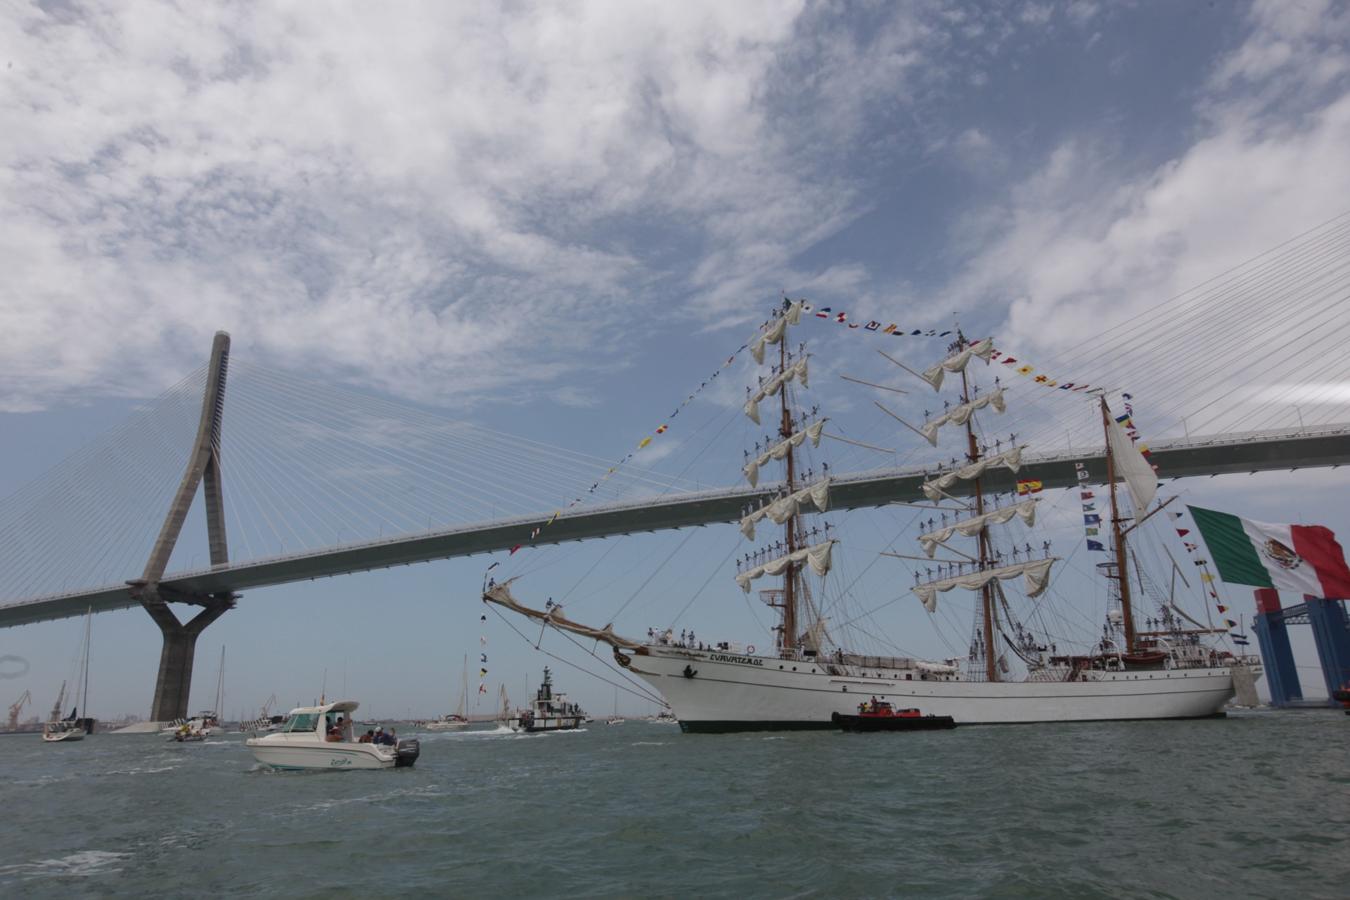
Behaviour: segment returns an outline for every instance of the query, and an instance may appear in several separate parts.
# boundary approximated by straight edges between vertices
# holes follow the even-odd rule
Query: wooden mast
[[[780,650],[790,652],[795,648],[797,625],[795,580],[798,566],[789,560],[784,573],[784,601],[782,631],[780,635]],[[780,434],[785,441],[792,436],[792,420],[788,402],[788,387],[785,380],[779,392],[781,413]],[[792,494],[795,489],[795,455],[789,443],[786,459],[786,495]],[[785,537],[786,551],[789,558],[796,549],[796,516],[792,515],[785,523]],[[780,372],[787,372],[787,339],[786,332],[780,342]]]
[[[996,663],[993,621],[993,597],[991,587],[987,582],[981,589],[983,627],[986,679],[991,682],[999,680]],[[969,462],[973,464],[980,459],[980,453],[973,426],[974,420],[973,416],[966,421]],[[986,528],[978,533],[978,563],[981,570],[987,568],[989,557],[989,542]],[[981,477],[973,480],[976,516],[984,513]],[[962,404],[971,403],[968,375],[962,368]],[[957,352],[966,348],[965,336],[958,331]]]
[[[1120,592],[1123,622],[1125,634],[1125,653],[1133,652],[1136,636],[1132,611],[1125,538],[1117,503],[1117,492],[1114,459],[1110,437],[1111,420],[1104,394],[1100,399],[1106,451],[1107,477],[1111,507],[1111,519],[1117,568],[1117,576]]]

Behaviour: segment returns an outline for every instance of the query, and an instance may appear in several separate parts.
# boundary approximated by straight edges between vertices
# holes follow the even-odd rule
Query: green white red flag
[[[1274,524],[1245,519],[1231,514],[1192,506],[1188,508],[1202,535],[1221,577],[1225,582],[1277,589],[1324,598],[1350,599],[1350,571],[1342,549],[1331,530],[1322,526]]]

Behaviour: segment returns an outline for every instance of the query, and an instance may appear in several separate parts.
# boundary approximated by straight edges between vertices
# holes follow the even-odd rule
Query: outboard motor
[[[407,739],[399,739],[396,748],[396,758],[395,763],[396,767],[412,767],[420,755],[420,741],[414,737]]]

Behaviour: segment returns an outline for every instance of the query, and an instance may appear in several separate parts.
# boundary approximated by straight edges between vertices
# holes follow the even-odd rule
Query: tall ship
[[[922,371],[902,367],[939,392],[945,383],[959,385],[959,394],[917,428],[900,422],[935,448],[944,429],[959,439],[962,455],[925,478],[919,509],[926,511],[914,554],[887,554],[916,562],[912,592],[930,614],[936,614],[940,595],[958,589],[974,596],[968,654],[936,660],[864,653],[835,641],[818,597],[831,570],[837,538],[831,526],[808,518],[829,510],[830,475],[803,469],[797,455],[805,443],[818,447],[825,419],[814,409],[804,414],[796,405],[797,390],[809,388],[806,345],[789,352],[788,329],[800,322],[803,304],[786,302],[749,345],[761,366],[769,345],[778,344],[777,363],[748,390],[744,413],[758,425],[764,402],[776,397],[776,436],[746,455],[744,474],[756,486],[762,469],[782,463],[783,475],[774,500],[744,513],[740,531],[751,541],[764,522],[783,528],[772,545],[744,555],[734,579],[746,594],[760,578],[781,578],[780,586],[760,593],[777,617],[767,652],[726,642],[708,645],[664,631],[642,642],[569,620],[557,604],[541,611],[522,603],[511,593],[515,579],[489,586],[483,598],[553,627],[608,643],[619,665],[646,681],[667,700],[685,732],[831,728],[833,714],[854,715],[860,699],[869,697],[967,724],[1192,718],[1216,715],[1235,694],[1234,671],[1245,677],[1260,674],[1256,661],[1224,651],[1215,641],[1223,632],[1189,617],[1167,596],[1140,629],[1135,608],[1144,576],[1129,548],[1130,533],[1162,508],[1156,501],[1157,475],[1109,410],[1105,395],[1098,397],[1106,448],[1106,481],[1110,502],[1110,560],[1097,566],[1110,594],[1099,638],[1079,652],[1062,650],[1026,610],[1049,589],[1058,559],[1045,541],[1037,547],[1012,528],[1034,528],[1039,497],[990,488],[996,477],[1010,486],[1026,448],[1014,440],[983,441],[978,419],[1005,414],[1007,403],[1003,386],[980,390],[972,363],[990,361],[994,339],[968,340],[959,330],[945,357]],[[1122,511],[1120,481],[1130,493],[1132,517]]]

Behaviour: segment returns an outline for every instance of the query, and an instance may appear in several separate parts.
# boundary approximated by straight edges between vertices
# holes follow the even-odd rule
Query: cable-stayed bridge
[[[739,461],[700,480],[647,468],[569,451],[246,363],[229,362],[228,337],[221,334],[206,366],[0,504],[0,627],[142,605],[163,631],[164,644],[152,718],[169,720],[185,713],[196,636],[247,589],[513,548],[544,524],[535,545],[732,521],[778,494],[778,485],[735,485]],[[1345,385],[1350,384],[1350,358],[1339,351],[1350,334],[1350,223],[1350,218],[1322,228],[1159,308],[1104,331],[1054,359],[1064,375],[1082,371],[1115,396],[1122,387],[1149,398],[1150,431],[1185,435],[1152,443],[1152,459],[1166,478],[1340,465],[1350,461],[1350,425],[1343,424]],[[1028,434],[986,433],[990,450],[1014,442],[1031,446],[1018,473],[992,472],[989,489],[1009,490],[1015,478],[1041,481],[1046,488],[1077,484],[1076,463],[1101,471],[1101,432],[1079,399],[994,367],[1033,424]],[[846,509],[920,500],[923,478],[955,462],[877,447],[900,427],[877,413],[883,436],[833,425],[826,434],[841,441],[832,471],[831,508]],[[701,422],[681,419],[685,455],[702,457],[734,419],[745,443],[759,443],[732,401]],[[924,421],[932,394],[894,401],[902,416]],[[179,622],[169,603],[200,607],[192,621]],[[921,345],[911,352],[941,356],[941,347]]]
[[[160,582],[162,591],[187,598],[221,594],[421,562],[509,550],[522,542],[522,536],[547,522],[552,513],[543,511],[536,515],[484,521],[458,527],[392,537],[169,574]],[[1159,468],[1175,478],[1342,465],[1350,461],[1350,426],[1175,440],[1158,444],[1151,453]],[[533,543],[540,545],[737,521],[746,509],[774,499],[780,486],[767,483],[756,488],[734,487],[659,495],[644,499],[595,505],[559,516]],[[140,605],[125,582],[85,590],[12,602],[0,608],[0,627],[118,609]],[[932,469],[909,467],[840,476],[832,481],[831,508],[846,509],[923,500],[920,486]],[[1046,488],[1077,486],[1075,463],[1103,468],[1104,447],[1090,450],[1027,456],[1016,476],[1006,471],[991,473],[986,482],[994,492],[1013,489],[1013,478],[1041,481]]]

